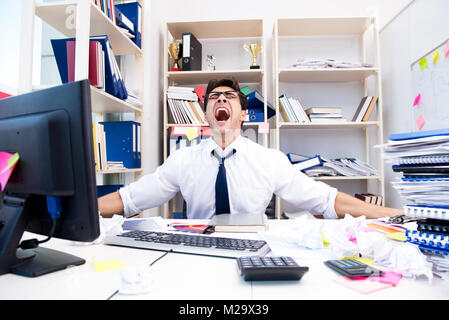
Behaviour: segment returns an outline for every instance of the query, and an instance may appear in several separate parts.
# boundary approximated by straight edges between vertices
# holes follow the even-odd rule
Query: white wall
[[[446,16],[449,11],[449,0],[416,0],[381,31],[380,42],[382,66],[384,109],[384,139],[388,140],[388,135],[392,133],[415,131],[415,125],[411,108],[413,101],[411,70],[410,65],[449,38],[449,21]],[[385,164],[385,171],[387,202],[388,206],[400,207],[404,205],[399,198],[396,191],[391,186],[391,181],[397,178],[398,174],[392,173],[391,164]],[[425,128],[429,130],[434,128]]]

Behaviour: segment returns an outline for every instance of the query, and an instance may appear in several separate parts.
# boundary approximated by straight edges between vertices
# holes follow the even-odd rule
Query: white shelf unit
[[[143,51],[119,30],[117,26],[90,0],[48,2],[42,3],[32,0],[23,0],[22,15],[22,32],[21,55],[20,59],[23,66],[19,76],[19,92],[26,92],[46,87],[46,85],[32,86],[32,72],[34,29],[35,16],[39,17],[45,23],[50,25],[65,36],[76,38],[75,74],[75,80],[88,79],[89,43],[89,37],[95,35],[107,35],[115,55],[134,55],[134,68],[139,72],[134,72],[135,90],[140,93],[139,98],[145,106],[143,98],[144,78],[144,62]],[[91,104],[94,121],[104,119],[105,114],[128,114],[143,126],[143,107],[138,107],[125,101],[115,97],[98,88],[91,86]],[[109,170],[97,171],[97,185],[102,183],[106,174],[128,174],[126,181],[138,179],[143,170],[139,169]],[[143,1],[139,1],[142,7],[144,13],[144,6]],[[143,163],[144,155],[142,151],[142,165]]]
[[[350,189],[355,186],[359,192],[373,192],[385,197],[384,178],[384,168],[380,152],[371,148],[375,144],[383,143],[382,106],[382,89],[380,69],[379,39],[376,19],[372,17],[320,17],[318,18],[280,18],[276,20],[273,29],[273,93],[277,114],[280,115],[278,97],[284,93],[291,97],[298,98],[305,109],[309,107],[342,107],[342,113],[348,121],[340,123],[300,123],[282,122],[280,116],[276,116],[275,139],[276,148],[286,153],[291,152],[312,156],[318,154],[327,158],[356,157],[375,166],[378,172],[377,176],[357,176],[347,177],[343,176],[321,177],[313,178],[336,187],[341,191],[346,192],[345,188]],[[311,69],[292,67],[298,58],[316,58],[368,63],[373,66],[358,68],[323,68]],[[378,103],[368,122],[351,122],[352,118],[362,97],[368,95],[378,96]],[[280,218],[284,205],[277,196],[276,201],[276,217]]]
[[[262,19],[251,19],[245,20],[199,21],[178,21],[166,23],[164,49],[164,71],[163,134],[164,141],[163,154],[165,160],[169,154],[168,147],[171,127],[179,125],[169,122],[169,108],[167,102],[167,87],[172,86],[188,86],[193,88],[202,85],[207,89],[207,83],[212,79],[218,79],[228,76],[234,76],[239,82],[241,88],[247,85],[253,90],[258,90],[264,98],[264,122],[269,122],[271,128],[275,127],[273,118],[267,120],[267,109],[266,56],[266,49]],[[182,35],[185,31],[191,33],[202,43],[202,71],[170,71],[173,61],[168,53],[168,45],[173,42],[182,42]],[[261,53],[256,57],[261,69],[249,69],[252,61],[250,54],[245,51],[243,47],[244,43],[258,43],[262,45]],[[164,205],[164,218],[170,218],[173,212],[182,210],[182,197],[178,194],[174,200]],[[243,125],[242,131],[251,130],[256,131],[258,143],[268,146],[268,133],[257,134],[259,123],[248,122]],[[216,57],[216,69],[212,71],[206,70],[206,57],[210,53]],[[188,126],[200,126],[198,125],[184,125]]]

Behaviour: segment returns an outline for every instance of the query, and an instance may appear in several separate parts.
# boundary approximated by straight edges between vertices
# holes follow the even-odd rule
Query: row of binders
[[[137,168],[141,168],[141,144],[140,140],[141,134],[141,124],[133,121],[108,121],[106,122],[93,122],[93,136],[95,163],[95,167],[96,171],[101,171],[127,169]]]
[[[114,0],[91,0],[114,24],[118,26],[123,33],[128,37],[141,49],[141,39],[142,9],[140,3],[136,1],[119,4],[114,4]]]
[[[98,36],[91,36],[89,44],[89,78],[91,85],[104,89],[108,93],[120,99],[124,100],[128,98],[128,92],[126,88],[111,46],[107,35],[102,35]],[[62,83],[74,81],[75,77],[75,59],[76,43],[75,38],[64,38],[62,39],[52,39],[51,42],[56,60],[60,76]]]
[[[445,256],[449,255],[449,160],[449,128],[394,134],[390,134],[388,143],[382,145],[384,158],[391,163],[394,171],[402,174],[401,180],[392,182],[394,187],[406,204],[404,208],[404,215],[419,219],[417,223],[418,227],[416,231],[407,232],[407,241],[418,245],[419,249],[425,253]]]
[[[343,116],[341,107],[313,107],[305,109],[304,108],[298,98],[288,97],[283,93],[279,98],[279,105],[283,123],[284,122],[301,123],[334,123],[345,122],[347,121]],[[378,98],[374,96],[364,96],[360,102],[352,119],[353,122],[364,122],[368,121],[376,105]]]

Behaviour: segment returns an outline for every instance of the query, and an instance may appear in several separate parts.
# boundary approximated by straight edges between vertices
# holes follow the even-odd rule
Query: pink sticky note
[[[393,287],[390,284],[373,281],[368,280],[367,278],[359,279],[352,279],[348,277],[345,276],[334,279],[334,282],[338,283],[344,286],[363,294],[368,294],[380,290]]]
[[[419,103],[421,98],[421,94],[418,94],[415,98],[413,105],[414,106],[418,105]]]
[[[13,171],[16,164],[18,160],[18,155],[5,152],[0,152],[0,177],[1,191],[3,192],[7,182],[8,181],[10,176]],[[9,160],[12,159],[13,161]]]
[[[268,135],[269,131],[269,123],[267,122],[263,122],[265,123],[259,123],[258,128],[258,133],[267,133]]]
[[[386,273],[379,276],[365,277],[359,277],[351,278],[354,280],[368,280],[382,283],[387,284],[394,286],[396,286],[399,281],[402,277],[403,276],[399,273],[398,273],[390,271],[388,272],[384,272]]]
[[[445,47],[444,51],[443,51],[445,56],[447,57],[449,54],[449,40],[448,40]]]
[[[425,120],[423,116],[421,114],[416,121],[416,123],[418,127],[419,130],[421,130],[425,123]]]

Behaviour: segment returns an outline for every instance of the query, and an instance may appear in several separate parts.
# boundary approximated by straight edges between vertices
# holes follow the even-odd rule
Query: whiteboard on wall
[[[441,45],[434,49],[411,65],[412,83],[412,90],[413,96],[411,100],[411,108],[413,115],[414,123],[414,127],[413,131],[424,130],[429,130],[445,128],[449,128],[449,54],[445,55],[445,51],[448,50],[449,40],[445,40]],[[436,51],[439,58],[435,59]]]

